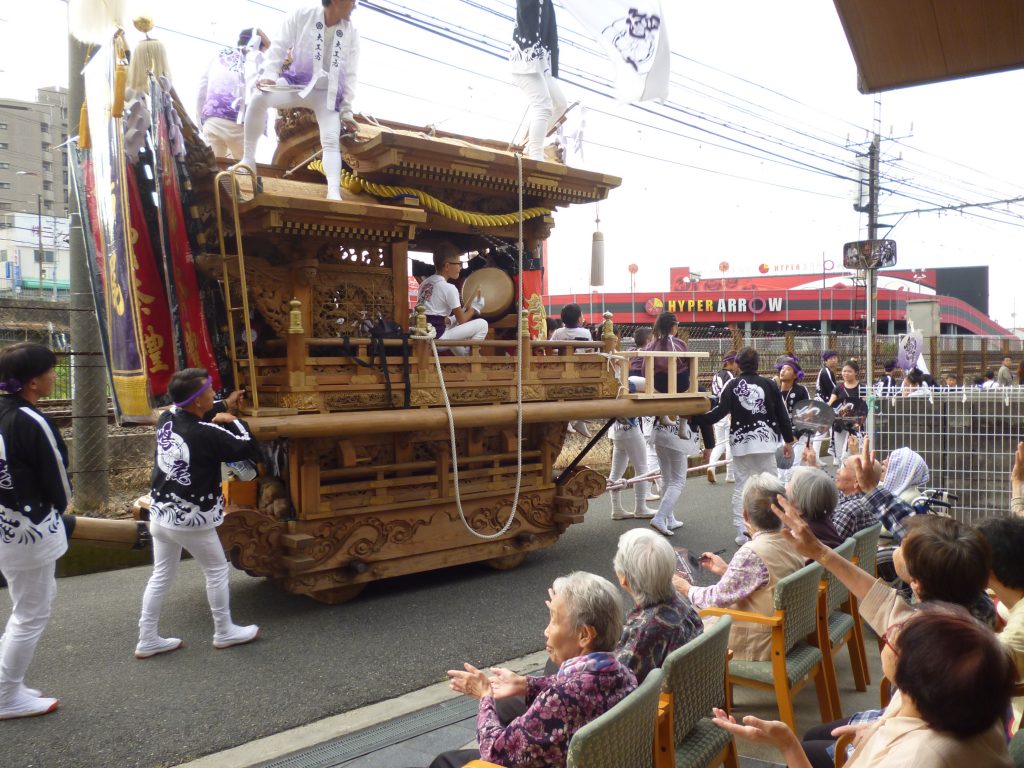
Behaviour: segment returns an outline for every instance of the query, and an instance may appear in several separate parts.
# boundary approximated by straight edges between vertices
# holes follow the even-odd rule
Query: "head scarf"
[[[928,483],[930,476],[930,471],[924,459],[917,452],[905,447],[894,451],[889,455],[886,473],[880,485],[888,490],[895,496],[900,496],[909,489],[913,489]]]

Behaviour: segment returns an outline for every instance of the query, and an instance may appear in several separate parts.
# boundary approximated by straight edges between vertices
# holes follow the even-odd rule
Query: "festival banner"
[[[671,56],[668,37],[660,0],[562,0],[563,7],[573,15],[593,38],[599,42],[614,65],[616,97],[623,102],[663,101],[668,97]]]
[[[174,113],[173,99],[160,85],[154,83],[151,89],[155,126],[156,162],[159,187],[162,256],[164,271],[173,308],[176,312],[181,356],[185,367],[206,368],[212,377],[215,390],[221,388],[220,372],[214,354],[201,302],[193,255],[189,242],[182,202],[177,156],[184,152],[184,141]]]
[[[151,392],[156,398],[166,394],[169,381],[175,370],[173,356],[171,319],[166,294],[158,272],[137,180],[135,173],[129,172],[127,176],[131,219],[132,239],[134,246],[136,295],[138,300],[147,375]]]
[[[94,194],[85,206],[91,218],[97,264],[103,271],[102,290],[105,326],[101,331],[106,335],[112,384],[115,393],[119,419],[148,422],[152,416],[147,383],[135,285],[127,195],[126,170],[121,119],[113,116],[115,55],[112,45],[106,45],[97,51],[84,69],[85,92],[88,105],[88,126],[93,141],[90,153]]]

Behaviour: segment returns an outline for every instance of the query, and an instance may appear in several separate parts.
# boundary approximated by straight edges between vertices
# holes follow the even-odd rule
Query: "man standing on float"
[[[275,37],[267,54],[263,73],[245,116],[245,136],[243,158],[239,164],[255,170],[255,154],[257,143],[265,125],[267,109],[305,107],[314,111],[318,122],[323,153],[323,167],[327,182],[327,200],[340,200],[340,178],[342,166],[339,138],[342,124],[349,133],[359,129],[354,120],[352,107],[357,79],[359,36],[350,18],[357,0],[322,0],[322,8],[298,9],[286,17],[279,35]],[[291,64],[284,69],[284,61],[291,51]]]

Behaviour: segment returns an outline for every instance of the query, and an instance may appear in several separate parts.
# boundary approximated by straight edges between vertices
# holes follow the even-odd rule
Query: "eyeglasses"
[[[882,639],[884,644],[889,647],[896,656],[899,656],[899,651],[892,641],[898,633],[904,622],[900,622],[889,626],[883,634]]]

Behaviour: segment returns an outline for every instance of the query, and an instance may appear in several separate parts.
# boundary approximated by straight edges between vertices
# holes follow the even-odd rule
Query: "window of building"
[[[0,150],[5,150],[9,149],[9,147],[8,143],[2,142],[0,142]]]
[[[41,132],[45,133],[49,132],[50,128],[49,124],[44,122],[40,122],[40,128]]]
[[[2,129],[6,130],[8,127],[7,123],[0,122],[0,129]]]
[[[52,201],[50,200],[44,200],[44,208],[48,210],[52,208]]]
[[[50,250],[44,250],[41,262],[45,264],[50,264],[54,263],[54,251]],[[33,249],[33,258],[36,263],[40,263],[40,251],[37,249]]]
[[[0,202],[0,211],[8,211],[12,210],[12,203],[6,202]]]
[[[51,143],[43,141],[45,142],[41,142],[41,147],[42,151],[46,152],[50,151],[51,147]]]
[[[52,169],[52,162],[48,161],[43,161],[42,164],[42,169],[45,171],[51,171]]]
[[[0,189],[10,189],[11,187],[11,183],[9,182],[0,182]]]
[[[48,180],[44,180],[43,185],[44,192],[45,191],[52,191],[53,187],[53,182]]]
[[[8,261],[7,252],[7,250],[0,250],[0,262],[4,262]]]
[[[10,164],[6,162],[0,162],[0,169],[8,169],[10,168]]]

